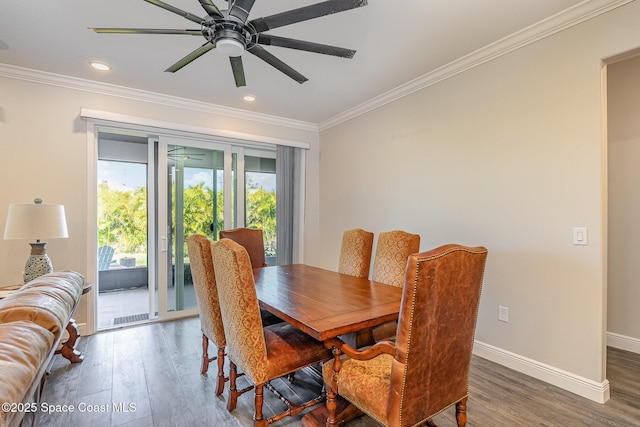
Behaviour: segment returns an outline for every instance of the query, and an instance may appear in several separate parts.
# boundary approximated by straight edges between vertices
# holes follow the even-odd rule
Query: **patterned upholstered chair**
[[[409,255],[419,252],[420,236],[403,231],[395,230],[396,231],[382,232],[379,234],[373,268],[372,280],[395,286],[402,287],[404,283],[404,274]],[[396,329],[396,322],[392,321],[377,326],[373,328],[372,332],[373,340],[378,341],[388,339],[392,337]]]
[[[487,251],[484,247],[471,248],[458,245],[446,245],[430,251],[411,255],[408,260],[395,344],[387,341],[378,343],[362,351],[356,350],[336,339],[331,343],[345,355],[341,357],[337,351],[334,360],[323,364],[323,375],[327,390],[329,417],[329,425],[335,425],[336,394],[340,395],[383,425],[396,426],[434,425],[430,418],[455,404],[457,425],[461,427],[466,425],[466,404],[468,393],[468,375]]]
[[[224,363],[226,341],[222,321],[210,246],[211,241],[202,235],[193,235],[186,238],[192,274],[202,333],[202,362],[201,373],[206,373],[210,362],[217,359],[217,380],[216,395],[222,394],[226,380],[223,369]],[[217,357],[209,358],[208,350],[209,340],[213,341],[217,348]]]
[[[343,234],[340,253],[338,272],[344,274],[361,278],[368,278],[370,268],[374,234],[358,228],[356,229],[346,230]]]
[[[219,233],[219,239],[227,238],[236,242],[245,247],[250,257],[252,268],[268,266],[266,262],[264,247],[263,233],[261,229],[237,228],[236,229],[222,230]]]
[[[416,234],[412,234],[399,230],[383,232],[379,234],[374,261],[372,280],[395,286],[402,287],[404,282],[404,274],[408,256],[419,251],[420,241],[420,236]]]
[[[263,427],[284,417],[298,414],[304,409],[323,401],[322,395],[301,405],[293,404],[280,395],[290,410],[265,420],[263,416],[263,391],[265,386],[271,390],[270,381],[309,366],[331,358],[331,353],[323,344],[288,323],[283,322],[278,324],[262,327],[254,280],[249,257],[244,247],[228,239],[223,239],[212,244],[212,254],[219,295],[221,311],[227,344],[227,352],[230,363],[230,390],[227,404],[230,411],[235,408],[238,396],[248,389],[238,391],[236,384],[237,369],[240,368],[244,375],[255,384],[255,403],[254,426]]]

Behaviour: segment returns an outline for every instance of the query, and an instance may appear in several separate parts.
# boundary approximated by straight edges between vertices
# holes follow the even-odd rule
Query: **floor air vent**
[[[149,320],[149,314],[147,313],[141,313],[143,314],[138,314],[119,317],[113,319],[113,325],[117,325],[130,323]]]

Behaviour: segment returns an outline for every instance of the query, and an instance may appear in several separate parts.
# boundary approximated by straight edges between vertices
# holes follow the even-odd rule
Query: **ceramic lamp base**
[[[46,252],[46,242],[39,242],[37,243],[30,243],[31,247],[31,253],[25,265],[23,278],[25,283],[35,279],[43,275],[53,271],[53,266]]]

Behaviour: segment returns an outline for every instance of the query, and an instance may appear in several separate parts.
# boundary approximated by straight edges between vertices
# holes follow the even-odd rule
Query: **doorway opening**
[[[149,180],[148,143],[147,138],[105,134],[98,139],[97,184],[98,300],[97,329],[101,330],[149,320],[158,315],[153,296],[149,286],[150,281],[149,234]]]

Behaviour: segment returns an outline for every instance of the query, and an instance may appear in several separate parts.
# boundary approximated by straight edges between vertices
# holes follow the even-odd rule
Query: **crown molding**
[[[322,131],[357,117],[368,112],[480,65],[494,59],[631,2],[635,0],[583,0],[582,2],[557,14],[473,52],[343,112],[319,124],[300,121],[192,100],[131,88],[19,67],[0,63],[0,76],[38,83],[152,103],[284,127],[312,132]]]
[[[361,115],[451,77],[540,40],[631,2],[635,0],[585,0],[576,5],[475,51],[404,84],[382,94],[325,121],[318,125],[320,132]]]
[[[316,124],[269,115],[202,102],[116,85],[67,76],[0,63],[0,76],[20,80],[94,93],[140,101],[229,117],[312,132],[319,132]]]

